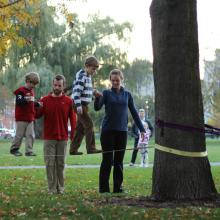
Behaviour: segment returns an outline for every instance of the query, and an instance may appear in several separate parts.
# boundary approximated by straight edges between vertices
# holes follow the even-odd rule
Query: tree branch
[[[15,1],[4,5],[0,5],[0,9],[4,8],[9,7],[20,2],[21,1],[23,0],[17,0]]]

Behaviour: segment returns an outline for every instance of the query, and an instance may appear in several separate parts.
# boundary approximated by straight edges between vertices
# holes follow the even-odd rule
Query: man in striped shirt
[[[91,118],[88,112],[88,106],[92,101],[93,94],[96,98],[103,94],[93,89],[92,81],[92,77],[96,72],[96,71],[99,66],[99,62],[96,57],[92,56],[88,56],[85,61],[85,68],[80,70],[76,74],[75,79],[73,85],[73,89],[72,98],[74,102],[74,107],[77,114],[77,121],[74,139],[71,143],[70,148],[70,155],[80,155],[84,153],[78,151],[84,136],[86,137],[86,148],[88,154],[97,153],[101,152],[101,150],[97,150],[95,144],[95,139],[93,123]]]

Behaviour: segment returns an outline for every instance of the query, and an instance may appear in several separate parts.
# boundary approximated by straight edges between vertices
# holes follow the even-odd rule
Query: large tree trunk
[[[153,0],[150,8],[152,23],[152,31],[153,53],[154,56],[153,67],[155,87],[155,117],[166,122],[175,123],[181,125],[191,126],[204,129],[203,110],[199,69],[199,57],[198,40],[197,17],[196,0]],[[212,198],[216,195],[216,191],[212,176],[209,162],[207,156],[203,157],[191,157],[181,156],[155,149],[155,154],[153,172],[153,177],[152,196],[157,200],[205,199]],[[183,151],[194,152],[202,152],[206,151],[205,140],[205,133],[185,131],[180,129],[167,128],[166,125],[161,133],[161,127],[156,127],[156,144],[167,147]]]

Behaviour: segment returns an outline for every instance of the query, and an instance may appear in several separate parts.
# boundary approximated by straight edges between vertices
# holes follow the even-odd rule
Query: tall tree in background
[[[41,75],[50,73],[51,66],[46,72],[44,68],[39,67],[45,67],[45,59],[48,49],[52,45],[52,41],[57,39],[63,34],[65,30],[64,26],[57,24],[53,19],[57,16],[53,7],[47,5],[45,1],[40,4],[39,9],[40,9],[39,13],[40,17],[37,24],[35,26],[29,25],[21,25],[19,31],[21,36],[25,39],[29,39],[30,42],[19,48],[16,42],[12,42],[10,49],[8,49],[7,55],[4,62],[9,64],[5,66],[5,71],[0,77],[2,77],[2,82],[12,91],[23,83],[23,77],[27,70],[38,71],[44,70],[45,72]],[[46,85],[50,86],[50,81],[45,84]],[[30,65],[30,68],[27,66]],[[44,91],[44,88],[41,90]]]
[[[108,74],[112,68],[116,67],[120,68],[127,63],[127,55],[118,48],[108,42],[112,42],[112,39],[115,39],[119,42],[127,42],[128,40],[127,33],[131,31],[132,27],[130,23],[126,22],[121,24],[117,24],[112,18],[108,17],[101,18],[97,15],[92,15],[87,22],[80,21],[76,13],[74,16],[74,25],[72,29],[66,32],[59,41],[53,43],[52,47],[48,48],[46,58],[49,64],[54,67],[59,68],[65,75],[68,81],[72,81],[75,73],[84,65],[84,61],[85,57],[89,54],[95,54],[98,58],[102,64],[94,80],[97,84],[96,87],[99,87],[102,80],[108,78]]]
[[[153,82],[152,65],[149,61],[140,59],[135,59],[125,70],[125,81],[126,87],[133,93],[131,94],[139,96],[143,93],[144,95],[149,94],[153,94]]]
[[[19,47],[23,47],[23,46],[32,44],[32,38],[30,34],[27,38],[24,34],[20,28],[27,27],[31,28],[35,27],[44,15],[43,9],[46,7],[47,9],[47,0],[0,0],[0,57],[7,55],[7,52],[13,43]],[[72,23],[73,17],[71,13],[69,13],[64,2],[60,1],[61,2],[57,2],[56,7],[50,7],[64,15],[64,17],[68,23]],[[48,33],[42,30],[42,31],[38,33],[42,36],[42,41],[45,36],[45,41],[47,40],[47,36],[44,35]],[[51,28],[54,28],[54,32],[56,29],[51,22]],[[48,21],[47,20],[45,24],[46,26]],[[0,63],[1,64],[2,59]]]
[[[216,127],[220,127],[220,49],[216,49],[215,54],[215,59],[211,61],[204,61],[205,65],[205,71],[203,83],[202,85],[203,99],[206,122],[211,125]]]
[[[144,60],[136,60],[130,65],[128,62],[126,52],[121,49],[121,45],[128,46],[129,40],[129,34],[132,30],[132,26],[129,22],[117,23],[110,17],[101,17],[97,14],[91,15],[86,22],[79,19],[77,14],[69,14],[64,5],[58,3],[54,6],[49,5],[46,0],[34,0],[38,3],[38,18],[36,24],[32,25],[28,23],[20,23],[18,34],[28,41],[23,46],[19,47],[16,41],[11,41],[10,48],[2,59],[4,67],[0,73],[0,82],[8,88],[8,95],[12,96],[12,92],[19,86],[23,84],[24,76],[27,71],[38,71],[42,80],[39,87],[36,91],[37,98],[46,94],[50,88],[50,80],[53,74],[59,73],[64,74],[67,80],[67,86],[71,86],[76,72],[83,67],[85,57],[89,54],[95,54],[100,61],[101,65],[94,79],[95,87],[100,90],[106,88],[108,81],[109,72],[114,68],[121,68],[126,74],[126,85],[129,84],[129,88],[136,91],[135,103],[142,107],[147,99],[152,104],[149,98],[139,93],[140,88],[145,89],[145,85],[149,83],[146,79],[152,80],[152,65],[148,62]],[[94,113],[94,117],[97,127],[100,127],[101,113]],[[31,5],[27,0],[29,11],[35,11],[35,8],[31,8]],[[63,15],[61,19],[57,15],[57,10]],[[133,83],[137,78],[139,85],[137,86]],[[63,20],[62,25],[58,20]],[[26,1],[18,1],[23,4]],[[14,8],[11,8],[12,15]],[[0,57],[0,65],[1,63],[1,55]]]
[[[17,86],[14,82],[19,82],[21,76],[18,72],[20,73],[25,70],[27,65],[35,64],[35,67],[47,64],[49,65],[54,73],[61,73],[65,75],[68,83],[66,84],[71,85],[75,74],[83,65],[85,57],[89,54],[95,54],[101,61],[102,65],[100,66],[99,73],[95,77],[96,87],[102,87],[102,80],[108,78],[108,74],[113,67],[121,68],[128,65],[126,53],[121,51],[120,49],[109,43],[114,39],[119,42],[120,41],[124,43],[128,41],[128,32],[132,30],[131,24],[127,22],[118,25],[114,20],[109,17],[101,18],[97,15],[90,16],[90,19],[86,22],[81,22],[76,14],[70,14],[74,20],[74,24],[69,29],[66,22],[61,25],[56,22],[57,19],[55,7],[49,6],[46,1],[41,1],[39,14],[40,16],[39,20],[36,26],[24,25],[20,27],[19,31],[23,38],[30,40],[30,43],[20,48],[16,43],[13,43],[4,62],[9,64],[4,66],[4,73],[1,74],[2,82],[12,90]],[[35,68],[36,72],[39,68]],[[45,73],[51,71],[49,69]]]
[[[197,19],[197,4],[196,0],[153,0],[150,9],[152,24],[153,54],[154,56],[153,67],[155,86],[155,118],[167,122],[204,129],[203,108],[199,70],[199,55],[198,42]],[[156,127],[156,143],[161,149],[155,149],[155,155],[153,171],[153,177],[152,196],[158,200],[164,200],[197,199],[212,198],[216,193],[216,191],[212,176],[209,162],[207,156],[202,157],[184,156],[177,155],[176,152],[172,153],[168,153],[164,151],[164,147],[179,150],[182,155],[183,152],[202,152],[206,151],[205,138],[205,133],[183,131],[185,130],[170,128],[166,127]]]
[[[20,33],[20,29],[23,25],[27,25],[34,26],[37,24],[39,16],[39,6],[40,0],[34,0],[24,1],[18,0],[10,1],[0,0],[0,56],[4,56],[10,47],[12,43],[13,42],[17,44],[17,46],[24,46],[25,44],[29,44],[29,40],[28,38],[24,38]]]

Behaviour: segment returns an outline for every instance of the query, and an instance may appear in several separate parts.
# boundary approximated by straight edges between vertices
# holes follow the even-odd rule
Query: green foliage
[[[12,96],[12,95],[9,90],[7,86],[3,85],[1,85],[0,88],[0,95],[1,93],[0,100],[0,114],[4,114],[3,113],[5,110],[6,105],[9,104],[9,100],[11,100]]]
[[[1,11],[0,22],[0,56],[5,56],[10,48],[12,43],[16,44],[19,48],[23,46],[27,43],[28,39],[24,37],[20,34],[20,28],[23,26],[32,25],[30,26],[35,26],[38,21],[39,15],[38,13],[39,11],[40,0],[35,0],[23,1],[19,0],[13,1],[4,0],[0,0]]]
[[[79,69],[84,67],[84,58],[90,54],[95,54],[101,63],[101,66],[99,72],[95,77],[96,87],[102,87],[101,82],[104,79],[106,79],[108,74],[111,69],[116,67],[121,68],[127,64],[126,57],[127,59],[126,53],[121,52],[121,50],[112,46],[109,42],[111,42],[113,38],[124,42],[128,40],[125,34],[126,31],[131,31],[131,25],[127,22],[120,24],[115,23],[114,20],[108,17],[104,18],[99,18],[97,15],[91,16],[89,21],[85,23],[79,20],[77,15],[75,13],[74,18],[74,24],[73,28],[66,33],[59,41],[54,42],[52,47],[48,48],[46,58],[48,62],[52,67],[56,66],[60,66],[63,74],[65,75],[68,81],[72,81],[75,74]]]
[[[23,68],[21,68],[16,71],[13,69],[9,68],[4,75],[3,80],[4,85],[5,85],[13,91],[19,87],[25,85],[25,77],[24,79],[25,74],[32,71],[37,72],[38,72],[41,80],[40,81],[40,85],[38,85],[35,91],[37,99],[44,95],[48,94],[49,91],[51,91],[51,85],[54,74],[51,68],[47,63],[44,62],[39,65],[37,65],[33,63],[28,64]],[[11,80],[14,79],[13,81]]]
[[[140,96],[141,92],[142,93],[142,88],[143,88],[147,89],[144,91],[147,94],[152,94],[153,92],[148,90],[152,90],[153,80],[153,75],[152,64],[148,61],[140,59],[135,59],[125,70],[125,85],[129,88],[132,93]]]
[[[124,83],[126,88],[132,93],[134,101],[135,104],[137,109],[142,108],[144,108],[147,114],[147,117],[151,119],[153,122],[154,114],[154,95],[153,74],[152,65],[149,61],[140,59],[136,59],[130,64],[125,68],[124,73],[125,77],[125,81]]]
[[[138,59],[129,64],[127,60],[127,54],[120,49],[119,44],[126,45],[129,41],[129,34],[132,30],[132,25],[127,22],[117,24],[112,18],[108,17],[103,18],[98,15],[91,15],[87,22],[80,21],[77,14],[72,14],[70,18],[74,19],[72,28],[57,23],[56,11],[54,7],[48,6],[45,1],[41,1],[39,13],[40,14],[39,21],[36,26],[30,25],[24,25],[20,27],[19,32],[29,43],[20,48],[15,44],[11,47],[5,60],[0,60],[5,66],[0,77],[5,86],[8,87],[11,94],[19,86],[24,84],[24,75],[30,71],[35,71],[39,72],[41,78],[41,82],[36,91],[37,98],[47,94],[51,89],[51,81],[53,74],[64,74],[67,81],[67,86],[71,86],[76,73],[79,69],[84,67],[84,60],[87,55],[94,54],[100,61],[100,67],[93,80],[95,88],[101,90],[106,89],[108,81],[108,76],[110,71],[115,68],[121,69],[125,75],[125,85],[133,94],[138,107],[143,105],[146,100],[152,100],[152,93],[147,93],[152,85],[152,65],[147,61]],[[91,110],[92,117],[97,131],[99,130],[103,116],[103,112],[95,112]],[[139,93],[146,87],[148,88],[144,95]],[[149,108],[153,110],[153,103]],[[67,12],[63,11],[64,15]]]
[[[9,52],[9,57],[11,64],[21,68],[26,62],[34,63],[38,65],[43,61],[47,53],[48,46],[49,48],[53,40],[60,37],[65,30],[64,25],[59,25],[53,20],[56,18],[55,9],[52,7],[47,5],[45,1],[42,1],[41,4],[39,14],[39,21],[36,26],[26,25],[21,27],[20,31],[20,35],[27,39],[28,39],[28,43],[24,46],[19,49],[15,43]]]
[[[219,91],[220,85],[220,49],[216,49],[215,54],[215,59],[212,61],[205,61],[205,77],[202,83],[203,101],[204,105],[204,109],[206,120],[208,123],[213,125],[214,126],[220,127],[219,118],[220,120],[220,89]]]

